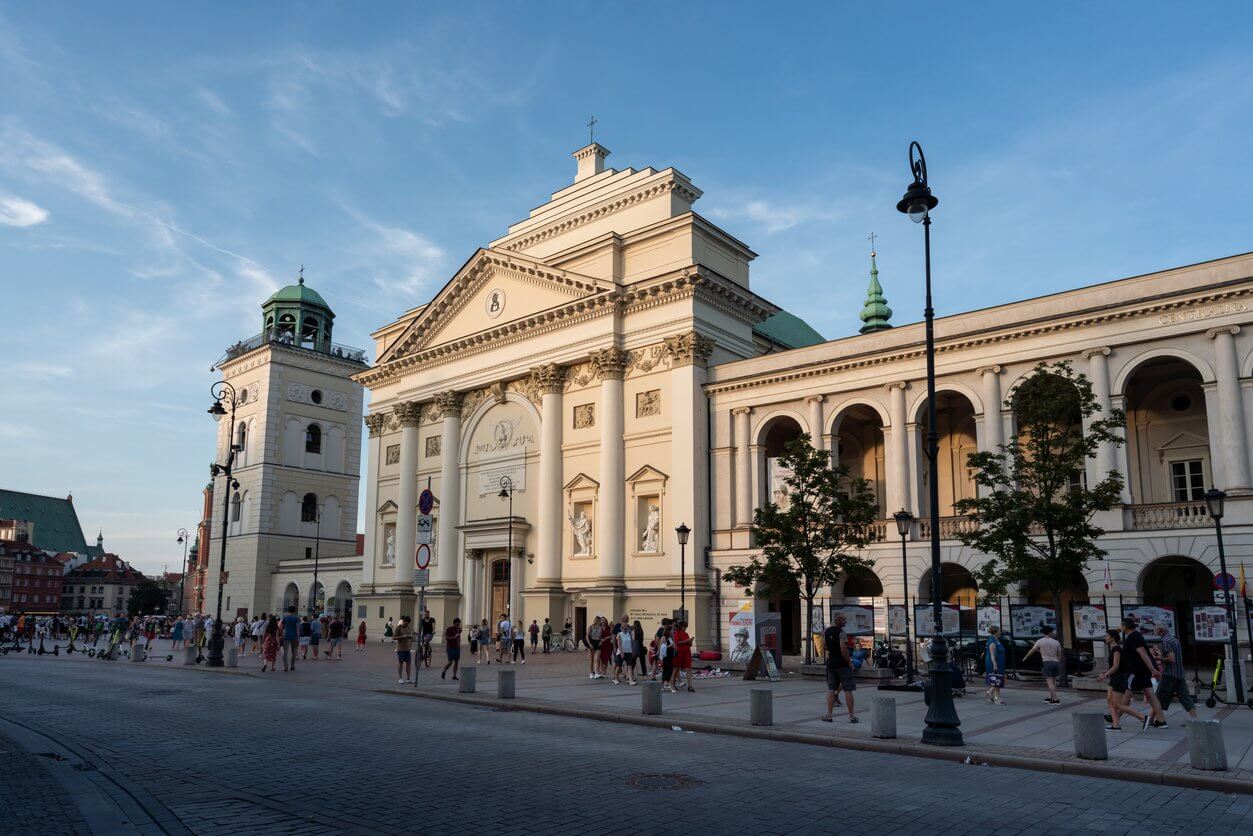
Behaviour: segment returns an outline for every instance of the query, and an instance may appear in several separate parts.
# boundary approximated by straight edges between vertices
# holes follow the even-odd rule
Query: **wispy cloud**
[[[11,369],[16,373],[23,376],[47,381],[48,380],[64,379],[69,377],[73,374],[73,370],[67,366],[54,364],[33,362],[16,363]]]
[[[755,224],[765,233],[771,234],[787,230],[802,224],[815,223],[834,223],[847,219],[850,213],[847,207],[810,201],[790,203],[786,204],[766,199],[755,198],[715,207],[710,212],[710,216],[721,219],[745,219]]]
[[[358,222],[367,234],[367,238],[357,250],[360,262],[355,269],[369,274],[377,288],[390,293],[400,292],[409,298],[415,298],[429,290],[429,285],[443,265],[446,253],[438,244],[420,233],[401,227],[382,223],[354,208],[345,206],[345,211]]]
[[[45,222],[49,216],[49,212],[35,203],[16,196],[0,193],[0,224],[15,227],[25,227],[32,226]]]
[[[209,89],[202,87],[197,89],[196,94],[197,98],[209,109],[220,116],[234,116],[233,111],[220,95]]]

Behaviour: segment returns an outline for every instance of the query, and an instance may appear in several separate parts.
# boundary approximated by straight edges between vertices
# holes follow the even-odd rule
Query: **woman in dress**
[[[357,652],[363,651],[366,641],[366,624],[363,620],[359,625],[356,641],[356,648]]]
[[[991,703],[1000,705],[1004,704],[1000,697],[1000,692],[1005,682],[1005,649],[1000,640],[1000,627],[991,625],[985,655],[985,683],[988,687],[984,695]]]
[[[1109,668],[1098,676],[1098,680],[1107,680],[1109,684],[1107,688],[1107,705],[1109,710],[1107,731],[1121,731],[1120,715],[1133,716],[1143,727],[1146,723],[1146,716],[1130,708],[1129,701],[1130,684],[1129,679],[1130,665],[1123,660],[1120,631],[1109,629],[1104,639],[1108,648]]]
[[[174,622],[172,633],[172,650],[179,650],[183,641],[184,621],[181,617]]]
[[[272,672],[274,670],[279,647],[278,640],[278,620],[271,615],[264,628],[261,649],[263,660],[261,671],[265,672],[267,665]]]
[[[662,634],[656,641],[657,645],[656,652],[662,670],[662,687],[663,691],[675,692],[671,682],[675,675],[674,662],[675,649],[672,624],[667,623],[663,626]]]
[[[491,630],[488,621],[485,617],[479,626],[478,655],[478,663],[490,665],[491,637]]]

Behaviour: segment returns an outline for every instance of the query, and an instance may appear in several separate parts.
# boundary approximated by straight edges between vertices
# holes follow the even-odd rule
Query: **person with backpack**
[[[550,651],[550,646],[552,642],[552,637],[553,633],[550,619],[546,618],[543,626],[541,629],[541,638],[543,645],[543,653],[547,655]]]
[[[535,619],[533,619],[532,623],[527,629],[530,639],[530,643],[532,654],[535,654],[538,643],[540,631],[540,627]]]

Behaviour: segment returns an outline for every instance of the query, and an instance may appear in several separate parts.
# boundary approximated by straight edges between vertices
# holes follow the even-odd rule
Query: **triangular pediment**
[[[568,491],[584,488],[598,489],[599,482],[584,473],[580,472],[564,486],[563,490]]]
[[[614,283],[554,268],[527,256],[481,248],[462,267],[377,361],[381,365],[428,348],[482,334],[488,335],[503,328],[515,330],[537,316],[613,290]]]
[[[645,465],[627,478],[626,483],[635,483],[653,481],[659,481],[664,483],[668,478],[668,476],[650,465]]]
[[[395,501],[389,499],[382,504],[377,510],[377,515],[394,514],[398,511],[398,506]]]
[[[1164,452],[1175,450],[1198,448],[1204,448],[1208,447],[1208,440],[1193,433],[1189,432],[1181,432],[1174,436],[1168,441],[1156,448],[1158,452]]]

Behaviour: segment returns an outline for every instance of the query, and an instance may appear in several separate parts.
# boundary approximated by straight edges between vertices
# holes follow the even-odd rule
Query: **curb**
[[[516,711],[666,729],[679,724],[685,731],[888,754],[960,763],[968,757],[975,763],[1029,771],[1108,779],[1253,796],[1253,782],[1181,768],[1176,764],[1166,764],[1159,768],[1141,767],[1089,761],[1036,758],[966,747],[951,749],[933,747],[918,742],[869,738],[845,738],[761,727],[724,725],[698,720],[668,719],[664,716],[625,714],[522,700],[503,700],[495,697],[386,688],[376,690],[381,693],[482,707],[486,706],[505,711]]]

